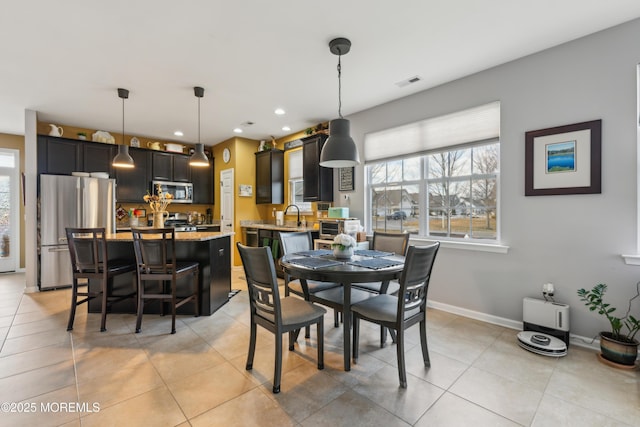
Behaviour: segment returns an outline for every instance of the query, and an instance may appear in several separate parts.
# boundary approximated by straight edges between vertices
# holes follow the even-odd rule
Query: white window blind
[[[301,149],[298,150],[292,151],[289,152],[289,179],[298,178],[303,178],[303,154]]]
[[[500,120],[500,102],[495,102],[461,111],[368,134],[365,136],[364,151],[365,162],[370,162],[427,152],[439,148],[451,146],[477,141],[499,138]]]

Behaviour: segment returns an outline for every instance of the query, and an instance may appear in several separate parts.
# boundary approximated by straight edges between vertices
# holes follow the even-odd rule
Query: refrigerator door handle
[[[67,244],[68,242],[67,238],[65,237],[59,237],[58,240],[59,243],[62,244]]]
[[[50,248],[49,247],[48,252],[67,252],[70,250],[67,248]]]

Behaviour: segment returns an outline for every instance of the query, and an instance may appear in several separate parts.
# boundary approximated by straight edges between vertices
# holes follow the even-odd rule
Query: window
[[[369,231],[407,231],[418,236],[442,239],[468,239],[484,241],[499,239],[498,203],[499,185],[499,142],[497,125],[493,138],[485,138],[492,133],[486,131],[487,125],[480,120],[483,130],[479,139],[473,138],[474,134],[467,125],[465,139],[455,138],[456,145],[443,145],[442,141],[412,141],[417,153],[406,153],[400,158],[367,161],[366,169],[368,197],[367,210],[367,227]],[[450,132],[447,126],[456,126],[456,121],[447,116],[439,123],[439,118],[429,120],[431,128],[437,127],[441,135],[451,136],[456,130]],[[409,124],[404,126],[400,135],[409,138],[421,133],[421,139],[436,138],[438,132],[424,132],[425,125],[425,120],[414,125],[422,127],[423,132],[412,132]],[[495,123],[499,123],[499,109],[494,108],[496,104],[490,104],[493,115],[484,110],[482,116]],[[365,153],[376,152],[377,134],[370,140],[368,134],[365,143]],[[456,119],[469,123],[464,112],[456,113]],[[393,130],[386,130],[384,140],[394,137]],[[404,139],[401,144],[395,143],[396,147],[405,146]],[[477,114],[478,108],[467,111]],[[373,146],[368,145],[373,140]]]
[[[303,162],[302,149],[289,152],[289,199],[288,204],[294,204],[298,206],[301,212],[311,212],[312,210],[311,202],[304,202],[303,197]]]

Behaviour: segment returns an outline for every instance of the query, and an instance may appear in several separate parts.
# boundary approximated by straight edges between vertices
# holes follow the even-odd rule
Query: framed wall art
[[[339,168],[339,191],[354,191],[354,167],[345,167],[343,168]]]
[[[602,120],[596,120],[587,122],[525,132],[525,196],[580,194],[588,194],[601,193],[601,136]]]

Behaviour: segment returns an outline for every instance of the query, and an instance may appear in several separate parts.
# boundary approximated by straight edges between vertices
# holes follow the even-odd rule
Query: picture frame
[[[602,120],[594,120],[585,122],[525,132],[525,196],[584,194],[601,194],[601,156]]]
[[[354,182],[354,167],[345,167],[343,168],[339,168],[339,191],[354,191],[355,187]]]

